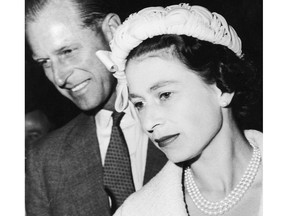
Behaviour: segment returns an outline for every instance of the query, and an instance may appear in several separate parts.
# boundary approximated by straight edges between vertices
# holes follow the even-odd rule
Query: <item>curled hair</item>
[[[230,93],[234,92],[234,96],[229,106],[232,108],[232,111],[237,123],[241,129],[247,128],[246,121],[257,100],[258,89],[258,85],[256,81],[256,69],[251,62],[247,61],[244,57],[240,58],[232,51],[225,46],[214,44],[184,35],[160,35],[143,41],[140,45],[132,50],[127,57],[127,62],[131,59],[136,58],[149,53],[172,48],[172,55],[181,61],[189,69],[193,70],[206,84],[215,84],[223,93],[226,92]]]

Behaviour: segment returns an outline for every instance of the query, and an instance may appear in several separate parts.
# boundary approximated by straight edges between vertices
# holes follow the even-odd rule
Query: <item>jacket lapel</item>
[[[104,190],[103,183],[103,174],[100,151],[96,133],[94,116],[88,116],[83,113],[83,116],[71,131],[74,136],[69,136],[66,140],[66,146],[63,162],[63,167],[65,171],[64,178],[64,188],[67,188],[67,193],[70,195],[72,203],[68,212],[70,212],[76,215],[110,215],[109,210],[108,198]]]
[[[154,145],[150,139],[148,139],[148,145],[147,156],[145,172],[144,179],[144,184],[145,184],[159,172],[167,162],[167,158],[165,154]]]

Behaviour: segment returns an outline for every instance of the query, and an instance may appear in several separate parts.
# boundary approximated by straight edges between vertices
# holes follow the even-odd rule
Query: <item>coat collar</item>
[[[109,215],[109,205],[108,198],[104,190],[103,183],[103,172],[98,141],[95,132],[95,127],[94,116],[90,116],[85,114],[81,114],[65,140],[66,144],[63,149],[62,159],[63,163],[62,164],[64,172],[63,178],[64,188],[67,188],[67,192],[70,193],[72,202],[71,203],[78,205],[73,207],[76,212],[77,210],[77,215],[90,215],[98,212],[102,215]],[[73,133],[73,137],[69,135]]]
[[[146,165],[144,179],[144,185],[158,173],[164,166],[168,160],[165,154],[154,145],[150,139],[149,138],[148,144],[147,157],[146,161]]]
[[[182,167],[179,167],[171,162],[169,160],[162,170],[148,183],[139,191],[130,196],[120,208],[116,212],[115,216],[124,215],[134,215],[149,216],[153,215],[162,216],[168,216],[175,215],[175,212],[177,212],[177,216],[187,216],[187,213],[185,205],[182,184]]]

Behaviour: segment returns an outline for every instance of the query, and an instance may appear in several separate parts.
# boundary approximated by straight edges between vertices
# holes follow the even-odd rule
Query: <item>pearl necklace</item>
[[[211,202],[205,199],[200,192],[194,180],[191,168],[189,166],[185,169],[184,174],[185,181],[187,190],[189,195],[198,209],[205,214],[210,215],[219,215],[223,214],[228,211],[234,206],[235,206],[245,193],[251,185],[257,173],[261,160],[261,156],[259,148],[251,144],[253,148],[253,155],[247,169],[242,177],[240,181],[237,185],[225,198],[220,201],[216,202]]]

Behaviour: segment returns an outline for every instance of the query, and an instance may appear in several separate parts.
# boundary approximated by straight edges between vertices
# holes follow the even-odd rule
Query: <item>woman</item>
[[[228,25],[223,17],[216,13],[211,13],[203,7],[180,4],[165,8],[159,7],[147,8],[131,16],[117,29],[114,40],[110,43],[112,53],[100,51],[96,54],[112,72],[117,72],[113,75],[118,79],[118,96],[115,107],[119,112],[126,107],[128,102],[128,95],[127,84],[129,89],[129,98],[134,105],[138,116],[144,129],[156,146],[165,153],[169,161],[159,174],[139,191],[129,197],[117,211],[116,215],[217,215],[261,215],[262,185],[262,167],[261,163],[262,133],[252,130],[242,131],[241,126],[251,99],[251,85],[249,81],[254,69],[245,61],[241,49],[241,41],[234,29]]]

